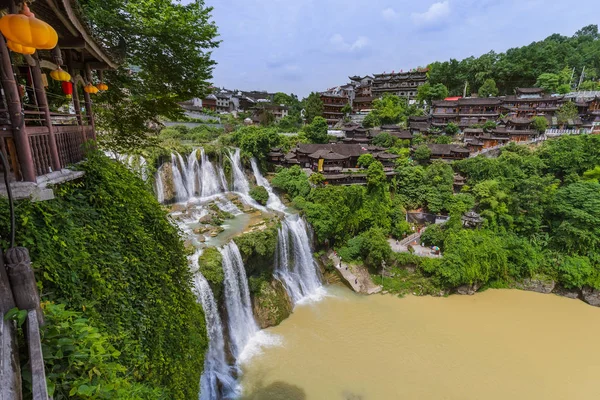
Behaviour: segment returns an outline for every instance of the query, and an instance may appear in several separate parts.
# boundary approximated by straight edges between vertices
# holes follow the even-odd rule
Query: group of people
[[[336,257],[338,257],[339,261],[339,262],[336,268],[341,269],[342,267],[342,257],[338,255],[338,253],[334,250],[333,252]],[[358,280],[359,279],[355,278],[355,284],[358,284]],[[348,266],[346,264],[345,269],[348,270]]]

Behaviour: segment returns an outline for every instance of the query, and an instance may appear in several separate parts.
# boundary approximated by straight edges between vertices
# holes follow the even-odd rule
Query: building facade
[[[426,83],[427,81],[427,69],[418,69],[409,72],[374,74],[372,89],[373,96],[380,97],[387,93],[410,99],[416,99],[418,87]]]

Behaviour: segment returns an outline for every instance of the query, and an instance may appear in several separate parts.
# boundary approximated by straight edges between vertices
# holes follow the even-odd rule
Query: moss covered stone
[[[261,329],[277,325],[290,316],[293,307],[290,299],[282,283],[276,279],[266,280],[258,278],[250,278],[253,289],[253,309],[255,317]]]
[[[234,240],[238,247],[242,256],[247,274],[257,276],[263,274],[267,274],[271,275],[273,271],[274,259],[278,237],[278,219],[268,221],[266,229],[245,233],[234,238]]]
[[[198,261],[199,269],[207,280],[214,294],[215,298],[220,298],[223,288],[224,274],[222,266],[222,256],[218,249],[212,247],[204,250]]]

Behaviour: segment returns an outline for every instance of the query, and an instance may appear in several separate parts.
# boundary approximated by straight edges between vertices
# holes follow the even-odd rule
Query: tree
[[[398,140],[396,137],[387,132],[384,132],[379,134],[372,140],[372,144],[376,146],[380,146],[388,148],[391,147],[395,146]]]
[[[479,97],[494,97],[498,95],[499,91],[496,85],[496,83],[494,79],[490,78],[486,79],[482,86],[479,89],[478,93]]]
[[[124,152],[153,144],[148,135],[150,126],[160,126],[162,119],[176,119],[184,114],[177,102],[207,95],[214,64],[210,50],[218,46],[216,25],[210,20],[212,8],[204,6],[204,1],[198,0],[185,4],[162,0],[83,0],[81,4],[95,36],[108,48],[115,49],[115,54],[122,65],[115,70],[105,71],[103,79],[111,89],[96,96],[97,125],[101,134],[101,142],[112,150]],[[135,72],[129,66],[136,66]]]
[[[377,115],[374,111],[372,111],[364,118],[363,122],[363,126],[366,128],[371,128],[376,127],[381,125],[381,122]]]
[[[316,186],[319,186],[323,184],[324,181],[325,183],[325,177],[320,173],[314,173],[310,175],[309,180],[310,183]]]
[[[343,106],[345,107],[342,107],[341,111],[344,115],[348,115],[352,113],[352,108],[350,104],[348,103]]]
[[[405,98],[401,98],[397,96],[386,93],[382,98],[374,100],[373,103],[374,113],[382,124],[396,124],[402,121],[403,118],[407,109],[407,101]]]
[[[541,134],[545,133],[548,127],[548,121],[545,117],[539,116],[537,116],[532,119],[532,126],[534,130]]]
[[[248,127],[243,127],[234,133],[233,139],[243,152],[262,161],[266,159],[266,155],[271,151],[270,149],[279,145],[280,141],[280,136],[274,128],[263,128],[255,126],[246,126]]]
[[[272,181],[273,186],[286,192],[292,199],[298,196],[307,196],[310,192],[311,189],[308,180],[308,178],[303,170],[297,165],[280,170],[275,176]]]
[[[600,90],[600,82],[596,82],[591,80],[586,80],[588,81],[584,81],[579,87],[579,90],[586,91],[596,91]]]
[[[560,83],[559,84],[560,79],[558,74],[550,73],[542,73],[538,78],[535,84],[535,86],[542,88],[549,93],[555,93]]]
[[[451,135],[455,135],[459,133],[460,129],[458,125],[452,122],[451,122],[447,124],[444,130],[445,130],[446,134]]]
[[[357,161],[357,165],[363,168],[369,168],[369,167],[375,160],[374,156],[372,154],[366,153],[368,154],[363,154],[359,157]]]
[[[328,128],[327,121],[322,117],[318,116],[313,119],[312,123],[306,126],[305,125],[305,129],[306,137],[313,143],[328,143]]]
[[[413,154],[413,158],[418,161],[422,163],[427,161],[430,159],[431,155],[431,151],[428,146],[424,145],[419,145],[415,150]]]
[[[558,86],[557,91],[560,94],[566,94],[570,92],[571,92],[571,86],[568,84],[562,84]]]
[[[318,117],[323,115],[323,103],[321,99],[319,94],[315,92],[311,92],[307,98],[303,100],[303,107],[305,111],[306,122],[310,124],[313,122],[314,118]]]
[[[573,102],[568,101],[561,106],[557,112],[557,119],[560,124],[565,124],[569,123],[569,120],[575,120],[578,116],[578,110],[576,106]]]
[[[491,120],[489,120],[485,122],[483,126],[484,131],[489,132],[490,132],[496,128],[497,126],[496,122]]]
[[[422,103],[422,102],[426,102],[430,104],[435,100],[441,100],[448,97],[448,88],[444,84],[440,83],[433,85],[426,83],[418,87],[417,92],[417,100]]]

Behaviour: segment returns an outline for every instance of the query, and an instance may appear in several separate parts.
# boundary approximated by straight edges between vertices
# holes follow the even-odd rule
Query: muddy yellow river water
[[[267,348],[243,365],[242,383],[245,399],[327,400],[424,399],[448,400],[491,399],[600,399],[600,310],[577,300],[515,290],[489,290],[474,296],[451,296],[447,298],[415,297],[398,298],[391,295],[358,296],[343,288],[330,288],[328,297],[319,302],[297,306],[292,316],[277,327],[267,330],[281,339],[281,345]]]

